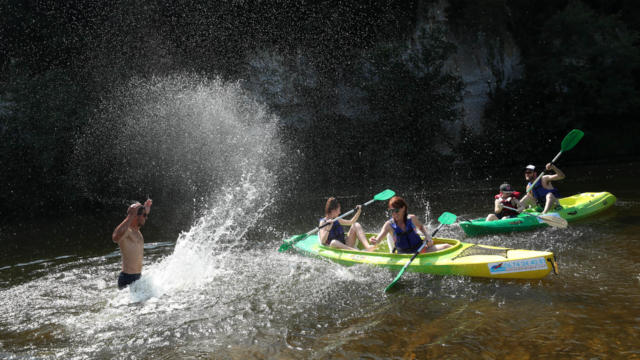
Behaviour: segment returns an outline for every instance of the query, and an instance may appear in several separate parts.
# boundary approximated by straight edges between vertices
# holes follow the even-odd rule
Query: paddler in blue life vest
[[[392,254],[395,250],[399,253],[404,254],[415,253],[422,244],[424,242],[417,231],[419,231],[423,234],[427,242],[426,246],[422,249],[421,253],[439,251],[447,248],[451,246],[450,244],[434,244],[430,234],[416,216],[412,214],[408,214],[408,207],[403,197],[395,196],[389,200],[388,207],[391,218],[384,224],[380,232],[377,236],[370,238],[371,241],[379,241],[388,234],[392,235],[387,238],[389,249]]]
[[[558,181],[565,178],[565,174],[551,162],[546,165],[546,170],[549,171],[553,170],[556,173],[552,175],[543,175],[540,180],[520,201],[525,207],[538,205],[543,209],[542,214],[545,214],[559,205],[558,199],[560,195],[559,191],[552,185],[551,181]],[[528,182],[527,187],[527,192],[538,176],[534,165],[527,165],[525,169],[525,177]]]
[[[521,194],[518,192],[513,190],[510,184],[506,183],[499,186],[500,193],[495,196],[494,209],[494,213],[488,215],[485,221],[493,221],[505,218],[509,218],[518,216],[519,212],[523,210],[521,206],[520,202],[517,198]],[[507,209],[505,206],[512,208],[517,210]]]
[[[358,239],[361,243],[366,251],[373,251],[376,247],[371,245],[367,239],[362,226],[356,222],[361,213],[362,207],[359,205],[355,214],[350,220],[336,219],[339,215],[341,211],[341,205],[335,197],[330,197],[327,201],[325,207],[325,217],[320,220],[320,226],[330,223],[331,224],[320,228],[318,236],[321,244],[332,247],[350,250],[359,250],[356,246]],[[345,237],[343,226],[351,226]]]

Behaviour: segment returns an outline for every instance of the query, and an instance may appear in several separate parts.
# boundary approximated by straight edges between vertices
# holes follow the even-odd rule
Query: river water
[[[457,225],[444,229],[441,235],[479,243],[529,249],[552,249],[557,256],[561,273],[534,281],[500,281],[406,273],[397,292],[386,294],[382,291],[395,275],[391,271],[364,266],[346,267],[290,252],[282,254],[276,251],[283,237],[311,230],[325,200],[316,194],[301,194],[289,205],[296,218],[280,218],[261,236],[237,228],[239,224],[221,224],[215,214],[205,214],[175,239],[162,239],[162,225],[147,232],[144,278],[130,289],[119,291],[114,287],[121,255],[110,242],[110,232],[120,219],[103,217],[70,222],[3,234],[3,242],[21,242],[0,264],[0,340],[2,357],[124,358],[388,358],[392,357],[501,358],[640,358],[640,267],[639,263],[640,193],[634,187],[637,177],[637,163],[611,166],[567,168],[568,176],[582,176],[582,180],[567,179],[562,189],[572,192],[608,189],[619,197],[614,208],[599,216],[570,225],[569,229],[547,229],[525,233],[468,239]],[[405,192],[413,212],[433,223],[439,212],[447,210],[468,217],[484,214],[491,204],[491,180],[481,180],[488,186],[466,185],[467,191],[452,188],[426,189]],[[375,231],[384,219],[384,205],[375,203],[366,208],[360,220],[368,231]],[[363,191],[339,193],[344,209],[369,199]],[[69,246],[58,246],[67,235]],[[101,231],[89,232],[102,224]]]
[[[476,243],[537,250],[551,249],[557,256],[560,273],[536,281],[494,280],[406,273],[395,293],[383,293],[396,274],[388,270],[364,266],[344,267],[324,260],[276,251],[284,238],[314,229],[327,196],[339,196],[344,212],[389,187],[408,200],[410,209],[433,228],[440,213],[446,210],[467,218],[485,215],[491,208],[495,191],[505,178],[521,190],[524,181],[520,169],[496,169],[492,177],[485,174],[463,180],[441,179],[427,185],[385,185],[378,188],[333,188],[333,193],[288,192],[278,187],[268,169],[259,168],[263,157],[260,144],[249,136],[248,158],[256,157],[254,171],[232,173],[219,190],[211,192],[207,205],[184,225],[162,219],[162,209],[172,205],[155,202],[145,229],[145,265],[142,279],[122,292],[115,287],[121,257],[110,236],[126,207],[115,213],[82,214],[73,218],[3,227],[0,231],[4,251],[0,259],[0,358],[214,358],[218,359],[403,358],[640,358],[640,199],[638,162],[563,167],[568,177],[558,185],[565,195],[590,191],[610,191],[619,198],[615,206],[607,212],[561,229],[548,228],[534,232],[467,238],[457,225],[445,227],[439,235]],[[368,232],[376,232],[385,220],[384,204],[375,203],[365,208],[360,221]],[[257,133],[262,139],[273,135],[268,129]],[[230,96],[230,103],[243,98]]]

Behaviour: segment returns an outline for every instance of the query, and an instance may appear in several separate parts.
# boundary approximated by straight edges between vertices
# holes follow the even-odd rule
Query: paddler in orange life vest
[[[551,162],[546,165],[546,171],[554,170],[555,174],[551,175],[543,175],[530,192],[523,197],[520,201],[525,207],[529,205],[533,206],[538,205],[543,209],[542,214],[546,214],[552,209],[559,205],[558,199],[560,195],[559,191],[553,186],[551,182],[561,180],[565,178],[565,174]],[[527,165],[525,169],[525,177],[528,182],[527,192],[532,185],[532,183],[538,176],[534,165]]]
[[[510,184],[504,183],[499,187],[500,193],[495,196],[494,213],[488,215],[485,221],[493,221],[505,218],[516,217],[522,209],[520,202],[517,198],[521,194],[518,192],[513,190]],[[516,209],[517,211],[506,208],[506,206]]]

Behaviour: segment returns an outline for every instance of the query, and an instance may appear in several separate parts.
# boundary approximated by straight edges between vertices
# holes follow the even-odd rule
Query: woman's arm
[[[427,242],[427,247],[429,247],[433,245],[433,241],[430,234],[425,227],[415,215],[409,213],[408,217],[413,223],[417,230],[418,229],[423,233],[425,237],[425,241]]]
[[[320,228],[318,235],[319,240],[322,245],[330,245],[326,243],[328,238],[329,232],[333,225],[331,224]],[[325,225],[323,224],[331,223],[335,220],[324,220],[319,223],[319,227]]]
[[[378,239],[383,239],[386,234],[388,233],[390,225],[388,220],[383,226],[380,232],[377,236],[374,236],[369,239],[370,242],[376,243],[380,240]]]
[[[354,216],[349,220],[339,219],[340,224],[346,226],[352,226],[358,219],[361,213],[362,207],[361,205],[356,206],[357,210]]]

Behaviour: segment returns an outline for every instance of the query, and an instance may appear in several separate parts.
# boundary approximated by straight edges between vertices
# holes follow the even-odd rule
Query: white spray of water
[[[208,283],[216,277],[232,275],[234,270],[227,267],[226,258],[239,256],[237,249],[242,250],[246,247],[246,232],[259,221],[267,208],[274,200],[264,193],[264,182],[260,181],[254,184],[255,179],[248,175],[242,177],[241,183],[234,187],[224,189],[204,215],[198,219],[189,231],[181,234],[172,255],[145,269],[145,274],[137,286],[132,287],[132,298],[137,301],[184,289],[198,287]]]
[[[87,193],[102,193],[107,186],[114,194],[151,181],[162,191],[173,191],[165,199],[173,196],[179,199],[190,198],[199,203],[204,201],[204,213],[187,232],[180,235],[173,254],[156,263],[145,266],[142,279],[131,287],[134,301],[204,284],[225,272],[225,254],[245,245],[247,231],[256,226],[274,197],[275,171],[280,155],[280,148],[276,133],[276,119],[263,105],[258,103],[237,83],[226,83],[218,79],[207,79],[191,75],[178,75],[165,78],[137,79],[115,92],[114,100],[105,105],[102,114],[78,142],[76,161],[80,170],[78,178],[82,180]],[[120,170],[103,183],[95,183],[96,163]]]

